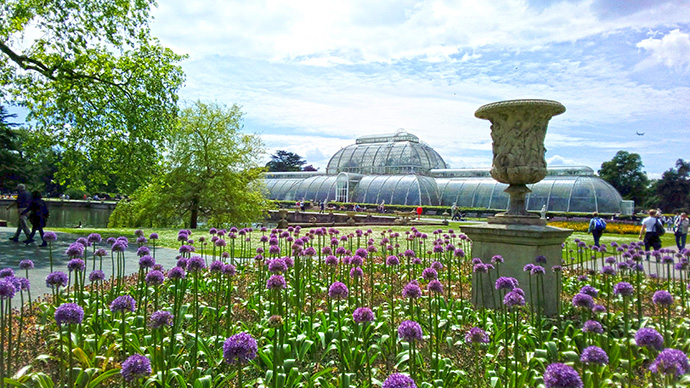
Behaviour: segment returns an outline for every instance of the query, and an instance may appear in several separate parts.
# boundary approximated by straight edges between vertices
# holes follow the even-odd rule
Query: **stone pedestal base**
[[[527,263],[537,264],[534,259],[538,256],[546,256],[547,264],[541,264],[546,270],[543,276],[544,292],[544,310],[547,315],[554,315],[557,311],[557,301],[556,276],[551,269],[554,265],[560,265],[562,256],[562,244],[573,231],[569,229],[535,225],[520,225],[489,224],[473,226],[462,226],[462,232],[472,239],[472,258],[481,258],[484,263],[489,263],[491,258],[495,255],[501,255],[505,261],[500,265],[500,276],[513,277],[517,279],[526,296],[526,301],[530,303],[530,275],[522,270]],[[495,289],[496,271],[494,270],[488,275],[474,273],[472,277],[472,294],[474,303],[478,306],[484,301],[484,306],[488,308],[494,308],[502,304],[502,294]],[[532,291],[536,302],[536,276],[533,276]],[[483,276],[480,282],[478,275]]]

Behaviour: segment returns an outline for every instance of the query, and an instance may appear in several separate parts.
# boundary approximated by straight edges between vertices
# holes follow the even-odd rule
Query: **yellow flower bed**
[[[604,233],[617,234],[638,234],[640,230],[640,226],[629,224],[617,223],[611,222],[607,222],[607,226]],[[587,232],[589,223],[587,222],[568,221],[570,222],[549,222],[548,225],[556,227],[571,229],[575,230],[577,232]]]

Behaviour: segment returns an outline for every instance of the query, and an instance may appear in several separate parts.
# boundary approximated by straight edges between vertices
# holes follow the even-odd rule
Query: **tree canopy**
[[[604,162],[598,172],[600,177],[616,188],[624,199],[633,200],[638,204],[642,204],[645,197],[645,191],[649,183],[646,173],[642,170],[643,164],[640,155],[636,153],[631,153],[622,150],[617,152],[611,161]]]
[[[298,154],[282,150],[278,150],[275,154],[271,155],[271,160],[266,164],[266,168],[271,172],[279,172],[300,171],[302,170],[302,166],[306,164],[306,161]]]
[[[150,34],[148,24],[153,0],[93,0],[78,2],[67,0],[44,1],[32,0],[6,0],[0,8],[0,98],[21,105],[29,111],[28,119],[40,142],[60,149],[62,156],[58,163],[57,180],[77,186],[88,180],[105,184],[117,175],[121,191],[132,191],[160,169],[160,146],[170,132],[177,113],[177,92],[185,78],[178,63],[183,57],[162,46]]]
[[[657,180],[652,186],[654,205],[665,212],[686,211],[690,210],[690,163],[678,158],[674,169],[672,168],[663,173],[661,179]]]
[[[229,108],[215,103],[198,102],[192,106],[181,111],[178,123],[168,139],[164,174],[136,194],[135,199],[131,205],[124,204],[122,209],[118,204],[117,214],[111,215],[111,225],[147,226],[172,225],[182,216],[186,225],[195,229],[199,218],[207,219],[210,224],[219,225],[230,222],[238,224],[254,221],[260,217],[265,206],[262,190],[261,174],[265,169],[259,165],[259,159],[263,152],[263,144],[258,136],[242,132],[242,113],[236,104]],[[125,215],[133,218],[117,221]]]

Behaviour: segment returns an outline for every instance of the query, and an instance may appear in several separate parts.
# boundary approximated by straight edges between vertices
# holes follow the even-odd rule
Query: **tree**
[[[295,153],[289,152],[282,150],[278,150],[275,155],[271,155],[271,160],[266,165],[268,171],[273,172],[301,171],[301,166],[305,165],[306,161],[302,159],[302,157]]]
[[[165,166],[165,173],[137,194],[133,205],[128,205],[127,212],[135,214],[134,220],[123,222],[129,226],[156,225],[170,225],[173,220],[183,217],[190,221],[184,223],[191,228],[197,228],[199,218],[208,219],[211,224],[218,225],[226,223],[245,223],[258,219],[266,206],[262,191],[261,173],[265,170],[259,164],[259,158],[264,152],[259,136],[242,133],[242,113],[236,104],[230,108],[214,103],[198,102],[182,111],[175,130],[168,139]],[[122,217],[121,212],[114,217]]]
[[[638,204],[643,203],[645,198],[645,191],[649,183],[646,173],[642,169],[643,165],[640,155],[636,153],[630,153],[621,150],[617,152],[613,159],[602,164],[601,168],[598,172],[600,177],[616,188],[624,199],[633,200]]]
[[[682,159],[678,159],[675,168],[672,168],[663,173],[661,179],[655,182],[654,186],[656,206],[660,208],[665,212],[674,212],[680,210],[685,211],[690,210],[690,164]]]
[[[6,191],[10,191],[14,190],[17,184],[26,180],[26,176],[24,172],[24,162],[21,156],[20,142],[14,127],[18,124],[7,121],[17,115],[9,114],[4,106],[0,105],[0,190]]]
[[[0,98],[12,101],[26,108],[33,132],[46,134],[38,138],[48,146],[58,146],[63,152],[59,162],[57,180],[83,187],[87,181],[103,183],[115,176],[121,177],[119,190],[126,192],[133,190],[157,172],[160,166],[162,144],[174,124],[177,112],[177,91],[184,81],[183,72],[177,64],[183,57],[160,45],[149,33],[150,8],[155,0],[94,0],[78,2],[66,0],[43,1],[33,0],[6,0],[0,8]]]

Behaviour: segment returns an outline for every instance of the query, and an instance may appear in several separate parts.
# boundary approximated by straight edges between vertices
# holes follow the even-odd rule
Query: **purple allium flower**
[[[98,248],[94,253],[94,255],[99,257],[103,257],[107,255],[107,251],[103,248]]]
[[[604,365],[609,363],[609,358],[604,350],[596,346],[589,346],[583,350],[580,360],[582,363],[589,364],[593,364]]]
[[[338,300],[347,298],[348,296],[348,289],[346,285],[341,282],[334,282],[329,288],[329,294],[330,298]]]
[[[49,242],[53,242],[57,240],[57,235],[53,232],[45,232],[44,237],[43,235],[43,240]]]
[[[471,264],[474,265],[479,264],[483,264],[482,260],[479,258],[474,258],[471,260]]]
[[[148,286],[157,286],[163,284],[165,277],[162,271],[157,270],[153,270],[146,275],[145,280],[145,281]]]
[[[13,269],[9,268],[4,268],[0,270],[0,278],[13,277],[14,277],[15,273]]]
[[[382,388],[417,388],[416,384],[412,378],[406,375],[398,373],[394,373],[389,376],[382,384]]]
[[[89,274],[89,278],[90,282],[94,282],[101,281],[105,279],[105,275],[103,271],[99,270],[94,270]]]
[[[304,251],[304,255],[307,256],[315,256],[317,252],[316,252],[315,248],[311,247],[307,247]]]
[[[209,269],[212,272],[218,272],[222,271],[224,264],[222,261],[218,260],[214,261],[210,264]]]
[[[636,345],[640,347],[647,347],[648,349],[652,349],[661,350],[663,346],[664,339],[659,332],[652,328],[641,328],[636,332],[635,337]]]
[[[150,240],[155,240],[159,239],[159,235],[156,233],[154,232],[150,234],[149,239]]]
[[[580,293],[588,295],[594,298],[598,296],[598,290],[595,288],[589,285],[586,285],[581,288]]]
[[[615,264],[617,261],[615,257],[611,256],[607,257],[606,257],[604,261],[608,264]]]
[[[153,329],[157,329],[161,328],[165,326],[172,326],[173,322],[173,316],[170,312],[162,310],[153,312],[149,319],[148,326]]]
[[[63,287],[67,285],[68,277],[64,272],[59,271],[55,271],[47,275],[46,280],[46,286],[52,288]]]
[[[586,333],[590,333],[603,334],[604,330],[602,324],[597,321],[593,320],[589,320],[585,322],[583,326],[582,331]]]
[[[125,246],[122,242],[116,241],[113,245],[112,243],[111,250],[113,252],[124,252],[125,248]]]
[[[90,246],[90,244],[87,239],[83,237],[78,237],[75,243],[80,244],[84,247]]]
[[[604,266],[601,271],[602,274],[607,275],[612,275],[612,276],[616,274],[616,272],[614,268],[610,266]]]
[[[187,265],[187,271],[190,272],[197,272],[203,270],[205,267],[205,263],[204,259],[200,256],[193,256],[188,260]]]
[[[142,355],[136,354],[127,358],[122,364],[121,374],[126,382],[131,382],[150,375],[152,371],[149,359]]]
[[[632,285],[630,283],[626,282],[620,282],[614,286],[614,295],[620,294],[622,297],[631,296],[634,294],[634,289]]]
[[[286,288],[286,282],[283,276],[281,275],[273,275],[267,280],[267,284],[265,288],[273,290],[284,289]]]
[[[70,272],[75,271],[75,270],[79,272],[83,271],[85,268],[85,264],[83,260],[76,258],[75,259],[71,259],[68,263],[67,267]]]
[[[139,260],[139,266],[141,269],[152,268],[155,264],[155,260],[152,256],[148,255],[143,255]]]
[[[442,263],[438,261],[434,261],[431,265],[431,269],[432,268],[437,272],[442,270],[443,269],[443,265]]]
[[[359,267],[353,267],[350,271],[350,277],[355,278],[359,278],[363,277],[363,270]]]
[[[150,255],[150,251],[148,247],[144,246],[142,246],[138,248],[136,253],[137,255],[137,256],[141,257],[145,256]]]
[[[277,255],[280,254],[281,250],[279,246],[277,245],[271,245],[269,248],[269,254]]]
[[[144,234],[143,230],[139,229],[136,229],[134,232],[134,234],[136,237],[140,237],[144,235]]]
[[[421,326],[417,322],[409,320],[405,320],[399,325],[398,329],[398,333],[399,337],[405,341],[410,342],[422,340],[423,336]]]
[[[480,264],[475,264],[473,268],[473,272],[480,273],[486,273],[488,270],[485,264],[478,263]]]
[[[283,258],[277,258],[272,260],[268,263],[268,268],[269,272],[276,273],[283,273],[287,271],[287,266]]]
[[[142,236],[136,238],[136,242],[139,244],[143,244],[147,242],[147,241],[146,237]],[[192,244],[192,240],[188,240],[190,241],[190,244]]]
[[[1,278],[0,281],[0,299],[10,299],[14,297],[16,290],[14,284],[8,279],[10,278]]]
[[[34,264],[31,259],[27,259],[20,261],[19,266],[20,269],[29,270],[27,269],[32,269],[34,268]]]
[[[511,291],[516,287],[518,286],[518,282],[517,279],[510,277],[501,277],[496,280],[495,285],[495,289],[498,290],[505,289],[509,291]]]
[[[690,369],[690,366],[687,355],[683,352],[676,349],[668,348],[660,352],[656,359],[649,368],[651,372],[667,375],[672,375],[676,378],[687,373]]]
[[[428,290],[437,294],[442,294],[443,292],[443,286],[440,281],[439,281],[435,279],[431,281],[430,281],[427,286]]]
[[[415,265],[421,265],[422,263],[421,259],[416,257],[412,258],[412,264]]]
[[[594,301],[592,297],[590,295],[579,293],[574,296],[572,300],[572,305],[575,307],[581,308],[592,309],[594,305]]]
[[[366,307],[358,307],[353,313],[353,318],[354,322],[359,324],[371,322],[375,320],[375,317],[373,312],[370,308]]]
[[[605,306],[599,304],[595,304],[593,308],[592,307],[592,312],[597,313],[606,313],[607,311],[605,307]]]
[[[98,243],[102,241],[102,238],[100,234],[96,233],[92,233],[87,237],[87,241],[90,243]]]
[[[225,264],[222,269],[221,271],[223,275],[225,275],[231,277],[236,275],[236,269],[234,265],[230,264]]]
[[[123,312],[127,311],[134,312],[135,310],[135,305],[136,305],[135,301],[131,296],[127,295],[123,295],[116,298],[110,305],[110,309],[112,313]]]
[[[330,255],[325,258],[325,264],[330,267],[336,267],[338,264],[338,259],[337,257],[333,255]]]
[[[113,237],[110,237],[106,239],[106,242],[107,244],[112,246],[117,240],[117,239]]]
[[[482,329],[478,327],[473,327],[466,333],[465,338],[466,343],[489,343],[490,341],[488,336],[486,332]]]
[[[534,266],[534,264],[528,263],[523,267],[523,271],[532,273],[531,272]]]
[[[350,261],[350,265],[353,266],[362,266],[363,264],[363,257],[362,257],[358,255],[355,255],[351,257]]]
[[[654,304],[656,304],[662,306],[667,307],[673,304],[674,300],[673,296],[667,291],[665,290],[659,290],[654,293],[652,299]]]
[[[547,262],[547,258],[545,256],[541,255],[535,258],[535,262],[539,264],[546,264]]]
[[[168,271],[168,278],[175,280],[184,279],[185,277],[185,271],[182,267],[178,266],[174,267]]]
[[[491,262],[496,263],[503,263],[504,261],[503,257],[500,255],[494,255],[491,260]]]
[[[182,254],[190,253],[192,251],[192,247],[189,245],[182,245],[178,250],[179,253]]]
[[[434,280],[438,278],[438,274],[436,270],[432,268],[427,268],[423,270],[422,275],[423,279],[428,282],[432,280]]]
[[[69,257],[80,257],[83,255],[84,249],[84,245],[78,243],[74,243],[69,246],[65,252],[65,254]]]
[[[514,289],[514,290],[507,293],[504,298],[503,302],[505,306],[509,308],[514,307],[524,306],[525,304],[525,299],[523,295],[522,295],[518,292],[515,291],[518,289]]]
[[[454,252],[454,257],[464,258],[465,257],[465,253],[463,249],[459,248],[457,248]]]
[[[230,336],[224,343],[223,348],[223,356],[225,361],[230,365],[237,364],[245,364],[252,360],[256,357],[258,348],[256,340],[249,334],[244,332]]]
[[[539,265],[534,265],[531,270],[530,273],[532,275],[541,275],[545,274],[545,268]]]
[[[403,288],[403,292],[402,293],[403,297],[413,299],[419,298],[422,294],[421,288],[419,286],[416,282],[412,281],[411,281]]]
[[[402,254],[406,257],[410,258],[415,256],[415,252],[413,250],[409,249],[408,249]]]
[[[84,314],[84,310],[78,305],[74,303],[66,303],[59,306],[56,310],[54,314],[54,318],[58,326],[60,326],[63,324],[81,324],[83,320]]]
[[[567,365],[560,363],[553,363],[547,367],[543,377],[546,388],[583,388],[583,383],[581,378],[575,369]]]

